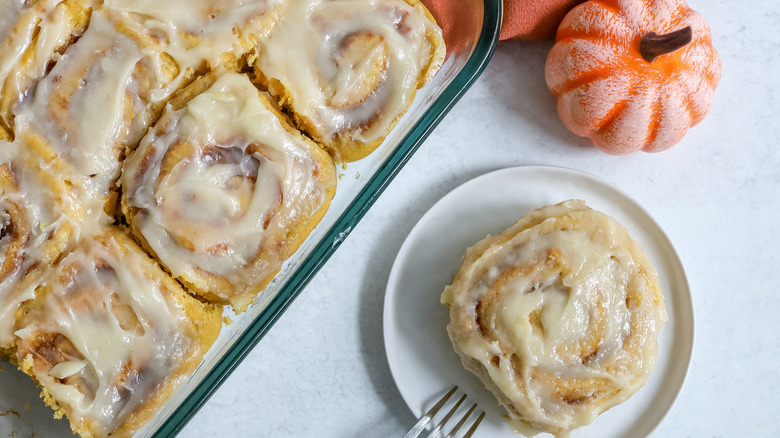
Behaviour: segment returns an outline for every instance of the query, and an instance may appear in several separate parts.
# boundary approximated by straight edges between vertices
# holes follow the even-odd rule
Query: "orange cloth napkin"
[[[513,39],[536,39],[548,37],[554,37],[558,26],[568,11],[586,0],[504,0],[504,14],[500,36],[500,40]],[[450,18],[458,6],[458,0],[421,0],[432,13],[441,27],[446,33],[449,24],[454,21]]]

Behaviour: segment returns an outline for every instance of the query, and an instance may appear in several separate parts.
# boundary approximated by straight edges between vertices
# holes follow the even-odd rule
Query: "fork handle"
[[[425,428],[431,420],[431,416],[425,415],[410,429],[404,437],[405,438],[414,438],[418,437]]]

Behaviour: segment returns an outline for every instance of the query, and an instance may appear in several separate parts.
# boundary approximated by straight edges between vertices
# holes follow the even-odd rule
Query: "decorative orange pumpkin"
[[[558,113],[564,125],[574,133],[591,139],[596,147],[610,154],[624,154],[639,150],[650,152],[666,150],[681,140],[688,128],[700,122],[709,111],[721,71],[720,60],[712,45],[709,27],[704,18],[681,0],[589,0],[570,11],[559,26],[555,43],[547,59],[545,73],[548,86],[557,99]]]

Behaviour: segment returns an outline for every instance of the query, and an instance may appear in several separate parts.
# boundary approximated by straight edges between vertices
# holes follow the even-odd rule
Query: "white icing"
[[[163,2],[155,1],[129,2],[118,0],[108,2],[92,15],[88,29],[75,45],[70,46],[49,74],[38,83],[32,96],[20,96],[16,120],[17,131],[30,130],[43,137],[58,155],[72,166],[74,176],[87,193],[88,200],[103,201],[119,175],[122,157],[127,149],[137,144],[151,122],[151,108],[165,100],[180,86],[189,68],[199,67],[205,60],[215,66],[222,53],[232,51],[244,53],[237,48],[240,37],[235,30],[240,26],[243,32],[266,30],[270,8],[279,4],[282,0],[218,2],[214,1],[188,2]],[[70,35],[69,26],[44,26],[37,38],[39,56],[50,54]],[[162,60],[165,53],[173,56],[179,64],[177,77],[171,78]],[[58,6],[47,20],[59,23],[67,22],[68,16],[64,7]],[[44,69],[46,62],[36,62],[32,64]],[[41,71],[35,73],[36,77],[44,75]]]
[[[327,202],[325,188],[329,183],[314,174],[326,174],[311,154],[313,146],[288,133],[277,118],[261,101],[257,90],[244,75],[222,74],[208,90],[190,101],[185,108],[177,111],[168,108],[157,128],[146,137],[138,149],[126,162],[121,180],[128,205],[140,209],[134,219],[146,240],[159,258],[175,277],[196,278],[201,270],[227,279],[239,289],[249,288],[276,271],[288,254],[274,246],[283,244],[286,234],[283,230],[322,207]],[[177,156],[177,163],[161,175],[161,164],[174,148],[182,150],[184,144],[192,146],[186,156]],[[224,291],[215,290],[214,295],[229,298]],[[149,167],[140,174],[139,167],[143,165]]]
[[[46,169],[39,168],[38,162],[17,143],[0,144],[0,166],[11,171],[13,182],[5,185],[0,179],[0,225],[11,225],[16,232],[24,230],[26,241],[18,253],[12,270],[4,276],[0,275],[0,346],[9,344],[12,340],[12,330],[15,311],[22,302],[32,297],[32,292],[22,287],[22,281],[25,273],[31,268],[43,262],[50,262],[49,256],[44,255],[50,239],[59,238],[64,224],[75,225],[81,218],[77,210],[75,197],[71,193],[47,184],[41,177],[52,177]],[[0,239],[0,253],[10,257],[8,253],[11,236]],[[10,259],[4,259],[1,263],[11,263]]]
[[[51,72],[37,85],[35,92],[28,101],[23,102],[16,118],[18,130],[30,130],[45,139],[57,154],[73,168],[74,176],[87,191],[89,198],[103,200],[118,177],[121,164],[119,160],[128,146],[138,142],[149,124],[151,97],[152,90],[163,91],[162,95],[169,95],[173,86],[163,79],[164,75],[157,60],[160,53],[141,46],[140,42],[116,30],[115,25],[101,14],[94,13],[89,28],[77,43],[70,46]]]
[[[475,358],[482,366],[471,369],[484,378],[488,378],[500,401],[515,408],[521,415],[511,414],[514,426],[524,433],[533,434],[543,430],[563,435],[570,430],[591,422],[598,414],[633,395],[645,382],[655,361],[656,345],[655,335],[666,318],[661,295],[646,276],[655,275],[644,254],[629,238],[624,228],[605,215],[590,210],[580,201],[571,201],[535,211],[498,237],[489,237],[470,250],[454,282],[443,292],[442,301],[451,307],[451,321],[448,331],[456,349],[464,358]],[[573,402],[567,399],[566,381],[573,380],[588,388],[588,378],[604,381],[614,393],[598,388],[585,389],[584,399]],[[642,297],[641,304],[629,305],[636,297],[628,291],[637,291]]]
[[[221,54],[230,53],[239,56],[248,51],[249,47],[242,47],[240,39],[252,34],[257,38],[265,35],[275,20],[275,10],[284,4],[283,0],[105,0],[104,9],[122,14],[127,24],[137,23],[145,32],[165,37],[166,51],[184,67],[197,67],[204,61],[213,66],[218,65]]]
[[[0,53],[4,53],[0,60],[0,78],[2,82],[3,99],[6,103],[4,110],[12,110],[15,105],[25,97],[39,80],[45,76],[49,64],[58,60],[60,51],[71,43],[72,38],[79,36],[83,30],[79,26],[83,24],[80,17],[73,15],[85,13],[95,5],[93,0],[41,0],[37,1],[9,1],[0,6]]]
[[[392,122],[408,107],[412,92],[418,85],[418,78],[431,60],[431,45],[427,38],[432,34],[441,39],[441,30],[419,10],[400,0],[334,1],[312,0],[290,0],[286,10],[269,36],[260,46],[257,66],[267,78],[280,81],[291,94],[294,110],[310,121],[317,128],[312,134],[327,143],[342,135],[364,143],[369,143],[386,135]],[[371,40],[361,47],[350,47],[355,38],[366,38],[370,36]]]
[[[27,5],[26,0],[9,0],[0,4],[0,54],[0,77],[3,83],[9,73],[19,62],[19,60],[32,39],[33,32],[38,21],[35,11]]]
[[[181,307],[171,296],[171,292],[161,290],[160,281],[156,276],[163,273],[151,269],[147,257],[132,247],[123,247],[110,236],[102,241],[87,239],[42,281],[52,289],[30,312],[23,321],[25,325],[16,332],[18,355],[23,359],[29,354],[37,354],[34,349],[36,338],[42,334],[61,334],[75,347],[81,357],[70,358],[57,364],[52,369],[33,368],[36,378],[58,401],[74,424],[88,423],[96,436],[106,436],[122,424],[124,420],[165,386],[178,384],[183,377],[172,378],[172,371],[194,352],[192,324]],[[60,380],[74,376],[76,382]]]

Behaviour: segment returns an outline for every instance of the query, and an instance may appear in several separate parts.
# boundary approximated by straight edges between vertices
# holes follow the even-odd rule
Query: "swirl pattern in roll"
[[[201,69],[203,67],[216,68],[221,65],[236,68],[238,59],[252,50],[259,40],[269,32],[285,4],[286,0],[128,0],[105,0],[103,7],[125,25],[133,29],[138,33],[150,33],[165,47],[165,51],[183,68]]]
[[[332,0],[290,0],[283,14],[268,38],[261,42],[255,67],[259,80],[292,114],[300,129],[325,146],[338,161],[355,161],[371,153],[382,141],[409,106],[417,88],[421,87],[436,73],[444,58],[445,50],[441,30],[425,7],[418,0]]]
[[[7,351],[12,343],[14,315],[20,304],[32,296],[23,286],[36,272],[53,262],[57,257],[69,248],[78,237],[80,225],[84,219],[84,214],[72,192],[68,188],[68,184],[56,174],[56,164],[44,162],[17,143],[0,143],[0,255],[0,343],[0,352]]]
[[[34,87],[37,81],[44,77],[69,45],[78,39],[86,29],[92,12],[98,1],[94,0],[7,0],[0,4],[0,74],[0,119],[4,120],[5,129],[9,131],[13,120],[13,106]]]
[[[193,84],[167,108],[163,116],[125,163],[121,183],[123,190],[122,207],[134,234],[176,278],[207,299],[221,303],[229,303],[241,312],[276,274],[284,261],[291,256],[324,214],[334,194],[336,181],[334,165],[328,154],[288,125],[244,75],[225,73],[217,77],[206,76]]]
[[[489,236],[469,249],[455,278],[442,294],[442,302],[450,307],[449,336],[465,367],[478,376],[507,410],[513,427],[529,436],[543,431],[566,437],[571,430],[590,423],[602,412],[626,400],[644,385],[654,365],[657,352],[657,334],[667,317],[656,274],[647,255],[622,226],[610,217],[587,207],[583,201],[568,201],[532,211],[515,225],[497,236]]]
[[[82,436],[99,437],[130,437],[144,424],[156,415],[156,409],[189,377],[217,336],[221,327],[221,308],[204,304],[188,294],[127,237],[116,231],[107,232],[84,240],[55,267],[45,273],[35,289],[35,298],[25,303],[21,309],[16,324],[15,360],[23,371],[33,377],[42,387],[45,401],[61,415],[66,414],[74,432]]]
[[[107,194],[112,192],[120,171],[121,162],[128,150],[136,145],[154,119],[160,115],[164,101],[183,83],[185,72],[147,35],[137,34],[118,24],[101,10],[92,14],[89,27],[82,37],[68,48],[47,76],[37,83],[34,91],[19,103],[15,123],[16,130],[30,133],[39,140],[39,154],[56,156],[67,165],[69,175],[86,194],[86,198],[104,202]]]

